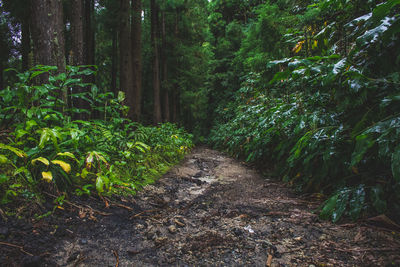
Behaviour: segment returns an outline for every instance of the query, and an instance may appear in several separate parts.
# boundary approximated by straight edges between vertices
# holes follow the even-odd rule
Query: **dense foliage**
[[[127,108],[123,105],[124,95],[121,91],[116,99],[112,93],[102,93],[95,85],[83,83],[81,76],[94,74],[90,68],[69,66],[67,74],[53,75],[54,67],[38,66],[29,71],[17,74],[19,81],[15,85],[0,92],[0,115],[2,132],[0,138],[0,185],[1,203],[6,203],[17,197],[33,198],[40,190],[48,190],[56,192],[74,192],[79,195],[86,194],[96,191],[101,194],[132,193],[146,184],[151,183],[172,165],[177,163],[192,146],[191,136],[171,123],[162,124],[157,127],[147,127],[122,117]],[[71,94],[70,98],[82,98],[90,103],[91,110],[82,110],[72,106],[66,110],[62,110],[61,100],[57,97],[62,87],[70,88],[78,86],[90,87],[91,91],[77,95]],[[37,85],[33,81],[40,75],[49,75],[49,83]],[[92,119],[88,120],[77,120],[73,118],[82,113],[88,113]]]
[[[196,141],[208,141],[211,145],[265,168],[274,168],[277,177],[306,193],[319,193],[327,199],[320,211],[322,217],[336,222],[345,215],[354,220],[365,215],[384,213],[398,220],[400,212],[400,112],[399,108],[400,92],[400,0],[171,0],[130,0],[18,1],[0,0],[0,34],[2,38],[0,65],[0,186],[3,202],[9,201],[15,196],[47,189],[85,194],[95,190],[102,194],[117,192],[133,192],[140,186],[149,182],[177,161],[192,147],[191,136],[170,122],[178,124],[193,133]],[[40,35],[49,24],[57,37]],[[44,16],[40,5],[52,11],[48,17]],[[161,121],[166,122],[157,126],[144,126],[140,123],[157,125]]]
[[[398,219],[400,212],[400,167],[399,162],[400,148],[399,129],[400,123],[398,99],[400,87],[400,50],[400,33],[399,1],[388,1],[376,6],[376,1],[370,1],[361,8],[361,1],[316,1],[291,18],[302,26],[298,28],[288,27],[285,33],[280,36],[280,43],[292,43],[293,50],[285,53],[288,57],[281,59],[272,46],[264,53],[260,53],[258,47],[243,55],[243,50],[249,50],[248,40],[253,38],[259,24],[263,24],[266,17],[265,13],[260,13],[257,20],[251,26],[236,57],[247,55],[248,68],[253,71],[234,96],[234,100],[219,110],[222,115],[218,117],[209,140],[217,147],[226,149],[231,153],[262,165],[273,165],[279,177],[306,192],[322,192],[330,196],[321,212],[321,216],[337,222],[344,213],[354,219],[365,213],[387,213]],[[272,26],[280,21],[271,14],[267,20]],[[260,10],[279,8],[276,4]],[[263,67],[254,63],[261,60]],[[258,33],[266,29],[259,28]]]

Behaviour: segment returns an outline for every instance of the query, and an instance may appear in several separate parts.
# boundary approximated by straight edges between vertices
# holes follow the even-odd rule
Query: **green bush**
[[[68,74],[53,75],[54,67],[38,66],[27,72],[16,74],[20,81],[13,86],[0,92],[0,125],[2,129],[7,129],[8,135],[0,141],[0,190],[3,205],[17,196],[23,196],[25,192],[35,192],[40,194],[40,190],[74,191],[78,194],[89,194],[94,190],[101,194],[108,194],[128,192],[133,193],[140,187],[152,182],[162,174],[172,165],[177,163],[192,147],[192,136],[169,122],[155,127],[145,126],[122,117],[127,108],[123,105],[124,95],[121,91],[116,99],[111,93],[101,93],[94,85],[81,83],[81,77],[85,74],[93,74],[93,70],[83,67],[68,67]],[[63,87],[72,88],[80,87],[91,88],[89,92],[79,93],[79,97],[87,101],[88,109],[67,106],[57,97]],[[35,86],[34,78],[44,73],[49,74],[49,83]],[[91,120],[76,120],[72,119],[83,113],[87,114]]]
[[[271,71],[276,70],[278,65],[281,71],[274,75],[268,86],[260,86],[258,75],[250,75],[236,95],[236,101],[228,106],[220,108],[221,115],[216,122],[209,139],[212,144],[248,161],[264,165],[268,163],[274,166],[277,173],[285,181],[294,185],[300,190],[307,192],[322,192],[330,196],[321,211],[321,217],[337,222],[344,214],[355,220],[365,213],[386,213],[397,219],[400,213],[400,108],[398,104],[400,92],[400,51],[394,48],[400,46],[400,17],[397,11],[400,1],[388,1],[374,8],[373,12],[357,18],[350,18],[343,26],[349,34],[348,40],[351,50],[341,55],[326,51],[326,47],[337,43],[335,28],[327,24],[319,34],[314,35],[315,43],[324,46],[325,56],[300,57],[296,56],[268,62],[267,68]]]

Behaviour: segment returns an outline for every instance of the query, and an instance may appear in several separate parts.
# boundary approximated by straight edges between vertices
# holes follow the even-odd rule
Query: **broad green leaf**
[[[99,193],[103,193],[105,188],[107,189],[109,181],[109,179],[105,176],[101,174],[97,174],[96,185],[96,189]]]
[[[364,185],[360,185],[352,191],[352,195],[349,202],[349,213],[350,217],[354,220],[358,219],[365,203],[365,192]]]
[[[336,202],[335,209],[332,213],[332,222],[336,223],[341,217],[346,209],[347,204],[350,193],[350,190],[346,189],[342,189],[338,194],[338,197]]]
[[[118,101],[118,102],[122,103],[125,99],[125,93],[123,91],[119,91],[118,94],[118,99],[117,97]]]
[[[79,163],[79,162],[73,153],[69,152],[61,152],[56,154],[58,155],[56,156],[63,156],[68,157],[75,160],[75,161]]]
[[[29,132],[25,130],[21,129],[19,129],[15,131],[15,135],[16,139],[19,139],[24,136],[28,134],[29,134]]]
[[[361,161],[368,150],[370,148],[375,144],[376,140],[372,139],[371,135],[365,134],[361,134],[356,137],[356,146],[354,152],[352,153],[351,166],[355,166],[356,165]]]
[[[37,163],[35,162],[39,162],[37,161],[41,162],[47,166],[49,166],[50,163],[49,160],[43,157],[39,157],[37,158],[32,160],[31,163],[34,165]]]
[[[331,217],[336,206],[337,201],[338,197],[338,194],[335,194],[326,201],[324,206],[320,214],[320,217],[323,219],[328,219]]]
[[[0,185],[8,181],[8,179],[9,179],[7,175],[3,174],[0,174]]]
[[[8,159],[5,155],[0,154],[0,166],[2,164],[6,164],[9,160]]]
[[[29,131],[31,128],[38,125],[36,121],[32,120],[30,120],[26,122],[26,125],[25,130]]]
[[[3,149],[8,150],[12,152],[17,155],[17,156],[22,158],[27,156],[25,152],[17,148],[15,148],[11,146],[0,143],[0,149]]]

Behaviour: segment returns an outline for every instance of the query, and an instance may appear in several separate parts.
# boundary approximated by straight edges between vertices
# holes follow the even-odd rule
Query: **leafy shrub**
[[[25,73],[18,73],[19,82],[13,87],[0,91],[0,125],[8,134],[0,142],[0,191],[3,203],[7,203],[24,190],[35,192],[42,190],[69,191],[74,190],[78,194],[89,194],[93,189],[102,194],[108,194],[128,192],[133,193],[140,187],[152,182],[186,154],[193,145],[191,135],[172,124],[162,124],[157,127],[145,126],[122,117],[127,108],[123,105],[124,95],[121,91],[116,99],[109,93],[101,93],[94,85],[81,83],[81,75],[93,74],[93,70],[82,67],[68,67],[68,74],[53,75],[54,67],[38,66]],[[63,87],[74,88],[78,87],[91,88],[90,92],[80,93],[77,97],[86,99],[87,107],[76,108],[70,103],[68,107],[56,96]],[[43,73],[49,74],[49,83],[35,86],[34,78]],[[87,120],[74,120],[74,118],[85,112],[91,119]],[[73,92],[70,97],[75,97]]]
[[[400,46],[400,18],[398,11],[399,1],[392,0],[375,7],[372,12],[356,18],[345,17],[346,23],[340,22],[342,28],[335,28],[334,24],[326,24],[319,34],[314,35],[316,45],[321,45],[326,55],[302,57],[296,56],[269,62],[267,68],[271,71],[276,70],[278,65],[281,71],[274,75],[268,86],[259,85],[257,75],[250,75],[236,95],[236,102],[220,109],[222,115],[217,120],[209,138],[211,143],[249,161],[264,165],[268,162],[275,167],[278,175],[301,190],[308,192],[321,192],[330,195],[321,212],[321,217],[337,222],[344,214],[355,220],[365,213],[387,213],[400,220],[400,173],[399,169],[400,145],[399,133],[400,121],[400,111],[398,103],[400,91],[400,57],[399,50],[394,48]],[[348,33],[347,38],[349,50],[335,54],[335,45],[342,40],[337,40],[337,31],[344,29]],[[329,5],[328,1],[319,3],[323,6]],[[311,7],[321,7],[317,3]],[[333,2],[331,8],[336,8]],[[295,48],[300,51],[301,47]]]

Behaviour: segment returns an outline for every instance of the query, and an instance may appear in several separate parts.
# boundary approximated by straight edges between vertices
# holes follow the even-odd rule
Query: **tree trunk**
[[[151,0],[150,5],[151,3],[151,37],[153,52],[153,102],[154,100],[153,107],[153,123],[156,124],[160,123],[162,120],[161,114],[160,91],[159,57],[158,44],[158,7],[156,4],[155,0]]]
[[[117,95],[117,84],[118,58],[118,36],[117,31],[115,31],[113,32],[112,43],[112,57],[111,76],[111,89],[115,96]]]
[[[84,23],[85,13],[83,0],[72,0],[72,16],[71,20],[72,56],[72,61],[70,64],[77,66],[86,64],[85,63],[86,58],[85,53],[86,49],[85,45],[85,41]],[[85,109],[89,110],[90,106],[82,97],[78,97],[75,102],[73,98],[71,100],[71,106],[74,106],[80,109]],[[88,88],[78,87],[73,88],[73,93],[83,93]],[[82,112],[77,118],[84,120],[88,118],[88,114]],[[85,77],[81,75],[80,79],[85,79]]]
[[[132,100],[133,106],[131,116],[131,118],[137,121],[140,120],[141,112],[142,81],[142,48],[141,44],[142,38],[142,31],[141,27],[142,19],[142,5],[141,0],[132,0],[133,17],[132,24],[132,51],[133,73],[133,87]]]
[[[165,11],[163,11],[162,14],[162,59],[161,57],[162,63],[162,82],[164,109],[163,116],[164,114],[164,121],[169,123],[170,119],[170,115],[169,94],[168,78],[167,51],[166,29]]]
[[[36,64],[49,65],[58,67],[57,73],[65,72],[66,69],[65,54],[63,14],[62,0],[31,0],[32,16],[32,35],[34,43],[34,51]],[[64,102],[65,107],[67,104],[67,88],[61,88],[60,96]],[[41,82],[46,82],[49,77],[41,76]]]
[[[131,43],[131,36],[130,13],[130,0],[120,0],[120,6],[119,15],[120,19],[119,32],[119,40],[120,62],[120,89],[125,92],[126,96],[126,100],[127,104],[130,108],[129,114],[131,114],[133,108],[132,97],[131,97],[133,90],[132,66]]]
[[[84,21],[85,47],[86,45],[85,52],[86,60],[85,64],[90,65],[94,65],[95,63],[95,41],[94,24],[94,20],[93,16],[94,12],[94,0],[83,0],[85,1],[84,11],[85,15],[84,17]],[[94,82],[94,77],[92,77],[92,82]]]
[[[179,108],[178,107],[179,103],[179,99],[178,88],[179,88],[178,84],[175,84],[175,86],[173,86],[171,94],[172,94],[172,120],[175,124],[178,120],[178,112]],[[175,42],[177,42],[179,31],[178,27],[179,25],[179,15],[178,11],[176,11],[175,18],[175,27],[174,34]]]

